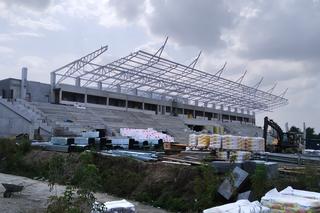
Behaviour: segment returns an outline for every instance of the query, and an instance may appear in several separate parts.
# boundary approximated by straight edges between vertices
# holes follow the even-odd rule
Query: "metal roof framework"
[[[263,91],[258,88],[262,82],[263,78],[253,87],[247,86],[241,83],[247,72],[247,70],[236,82],[220,77],[227,63],[216,74],[212,74],[196,69],[195,66],[202,52],[188,65],[185,65],[160,57],[167,42],[168,37],[161,48],[155,54],[140,50],[105,65],[96,64],[91,62],[107,50],[107,45],[95,51],[52,72],[60,79],[54,82],[55,86],[63,82],[69,78],[76,79],[81,82],[80,86],[85,87],[90,87],[100,84],[103,89],[109,90],[121,88],[121,92],[143,91],[148,94],[157,94],[163,97],[176,100],[180,98],[206,105],[212,104],[255,111],[270,111],[274,109],[288,104],[288,100],[284,96],[286,91],[279,95],[272,94],[275,86],[267,91]]]

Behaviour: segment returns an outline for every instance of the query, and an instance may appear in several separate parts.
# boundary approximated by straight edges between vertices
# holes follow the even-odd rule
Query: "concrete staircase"
[[[48,124],[43,117],[43,114],[38,110],[27,103],[26,101],[18,99],[14,101],[8,100],[1,97],[0,98],[0,104],[4,106],[12,112],[14,113],[25,120],[30,123],[30,129],[36,129],[40,128],[40,130],[45,132],[46,134],[50,134],[52,130],[52,129]],[[31,131],[30,134],[34,134]]]
[[[183,143],[187,142],[188,135],[187,128],[181,118],[164,115],[154,115],[141,112],[126,111],[111,109],[92,107],[88,107],[84,109],[80,109],[74,106],[61,105],[55,104],[33,102],[32,105],[43,113],[48,123],[55,129],[59,129],[60,133],[64,129],[70,133],[76,134],[86,129],[107,129],[107,132],[111,132],[116,135],[118,134],[120,128],[153,128],[159,131],[166,131],[178,141]]]

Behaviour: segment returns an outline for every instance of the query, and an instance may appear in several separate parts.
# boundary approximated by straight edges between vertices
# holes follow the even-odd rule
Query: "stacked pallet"
[[[222,136],[222,148],[226,150],[240,150],[242,149],[241,138],[240,136],[227,135],[223,135],[225,136]]]
[[[202,149],[208,148],[208,147],[210,143],[210,136],[206,134],[200,134],[197,138],[197,148]]]
[[[197,141],[198,135],[194,134],[190,134],[189,137],[189,147],[192,148],[196,148],[197,146]]]
[[[137,141],[152,141],[162,139],[164,143],[165,142],[174,142],[174,138],[169,135],[159,132],[151,128],[145,129],[141,129],[125,128],[121,128],[120,131],[121,136],[130,137],[136,140]]]
[[[202,134],[198,135],[194,134],[190,134],[189,137],[189,148],[194,149],[204,149],[215,150],[219,149],[228,150],[233,151],[231,150],[237,151],[237,150],[257,152],[261,151],[265,151],[265,148],[264,139],[260,137],[246,137],[229,135],[209,134]]]
[[[264,139],[260,137],[244,137],[244,145],[243,150],[254,151],[265,151],[265,146]]]
[[[214,134],[209,136],[210,138],[209,148],[212,149],[220,149],[221,147],[221,135],[217,134]]]

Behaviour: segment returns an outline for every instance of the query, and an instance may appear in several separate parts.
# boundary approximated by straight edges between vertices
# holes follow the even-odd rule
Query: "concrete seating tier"
[[[68,131],[77,131],[88,128],[101,129],[108,129],[112,132],[117,131],[121,128],[153,128],[159,131],[166,131],[176,139],[176,141],[187,143],[188,133],[185,132],[186,127],[182,119],[178,117],[174,117],[166,115],[154,115],[141,112],[136,112],[119,110],[93,107],[88,107],[85,109],[80,109],[73,106],[32,102],[31,104],[34,106],[44,114],[45,118],[53,128],[64,128]]]

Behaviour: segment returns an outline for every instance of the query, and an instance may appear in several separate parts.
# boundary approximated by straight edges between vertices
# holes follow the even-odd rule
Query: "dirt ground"
[[[57,186],[54,190],[50,192],[47,182],[40,181],[27,178],[19,176],[11,175],[0,173],[0,183],[6,183],[21,184],[25,186],[21,193],[16,193],[10,198],[3,198],[4,187],[0,184],[0,213],[40,213],[45,212],[45,208],[49,197],[56,194],[60,195],[64,192],[65,186]],[[168,211],[157,208],[150,206],[145,205],[134,201],[130,201],[135,205],[137,212],[146,213],[152,212],[153,213],[164,213]],[[95,195],[98,201],[104,202],[109,201],[118,200],[122,199],[103,193],[96,193]]]

